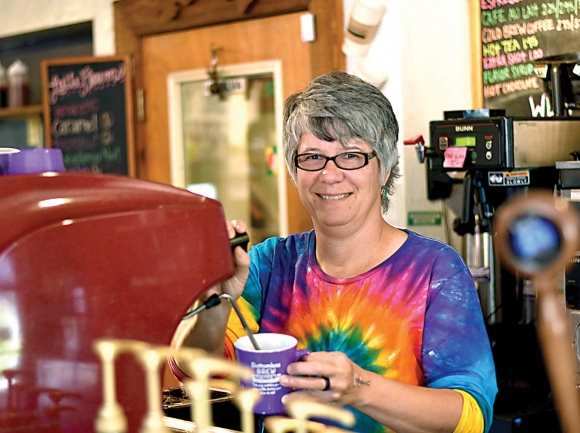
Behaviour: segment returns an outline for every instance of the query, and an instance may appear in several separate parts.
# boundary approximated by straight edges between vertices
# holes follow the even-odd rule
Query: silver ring
[[[324,391],[328,391],[330,389],[331,383],[330,385],[330,380],[329,378],[325,376],[321,376],[322,380],[323,378],[325,382],[325,387],[321,390]]]

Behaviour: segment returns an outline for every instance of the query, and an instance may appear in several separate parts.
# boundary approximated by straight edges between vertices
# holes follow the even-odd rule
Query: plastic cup
[[[31,174],[47,172],[65,172],[62,152],[59,148],[49,148],[47,149],[25,149],[17,153],[9,154],[8,170],[8,174],[12,175],[17,174]]]
[[[0,147],[0,176],[6,175],[8,174],[8,170],[9,156],[11,154],[20,152],[20,149],[14,148],[4,147]]]

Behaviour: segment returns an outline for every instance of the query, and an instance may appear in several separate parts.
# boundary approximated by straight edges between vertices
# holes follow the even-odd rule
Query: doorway
[[[332,70],[344,69],[344,56],[340,49],[343,37],[342,2],[329,2],[325,0],[303,0],[251,2],[252,8],[241,7],[246,3],[236,0],[220,6],[210,0],[178,4],[178,12],[170,16],[154,11],[169,11],[168,4],[162,0],[120,0],[114,3],[115,12],[116,42],[118,54],[130,54],[134,57],[136,100],[137,107],[135,142],[137,178],[172,184],[172,166],[170,147],[170,117],[168,104],[167,77],[173,73],[195,70],[207,70],[210,66],[213,47],[220,47],[219,64],[223,67],[274,61],[280,62],[280,93],[282,101],[295,92],[305,87],[312,78]],[[284,169],[278,175],[283,177],[287,190],[278,189],[279,199],[283,203],[280,208],[280,234],[302,232],[312,228],[312,221]],[[305,14],[315,15],[315,41],[303,41],[301,37],[301,17]]]

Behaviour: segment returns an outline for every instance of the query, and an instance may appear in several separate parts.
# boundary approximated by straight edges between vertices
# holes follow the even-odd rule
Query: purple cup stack
[[[0,176],[7,175],[8,173],[9,156],[14,153],[16,153],[20,152],[20,149],[7,147],[0,147]]]
[[[47,172],[64,172],[65,170],[62,153],[61,149],[55,148],[44,148],[40,149],[24,149],[19,152],[8,154],[8,162],[7,175],[28,174],[33,174]]]

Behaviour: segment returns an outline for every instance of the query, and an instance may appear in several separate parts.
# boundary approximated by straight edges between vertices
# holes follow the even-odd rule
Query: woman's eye
[[[345,159],[356,159],[360,157],[361,156],[357,153],[344,153],[343,155],[342,153],[342,158]]]
[[[317,160],[322,158],[322,156],[318,154],[314,154],[310,155],[307,155],[305,158],[305,160]]]

